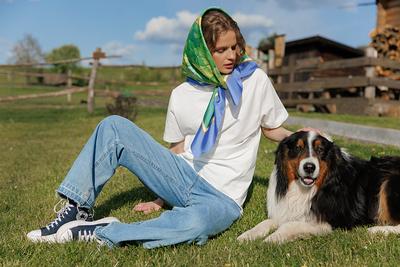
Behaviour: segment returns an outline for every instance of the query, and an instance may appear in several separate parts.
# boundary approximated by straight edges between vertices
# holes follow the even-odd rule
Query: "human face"
[[[239,47],[238,49],[235,31],[229,30],[220,35],[217,40],[214,51],[212,51],[212,56],[217,67],[221,74],[229,74],[232,72],[235,65]]]

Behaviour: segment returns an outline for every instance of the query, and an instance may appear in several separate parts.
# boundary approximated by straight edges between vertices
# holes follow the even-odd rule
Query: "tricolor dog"
[[[320,235],[329,233],[336,228],[350,229],[357,226],[368,225],[377,225],[367,229],[372,233],[380,232],[385,233],[400,233],[400,157],[385,157],[377,158],[373,157],[368,161],[352,156],[339,147],[328,138],[311,131],[307,132],[302,131],[285,138],[279,145],[276,152],[275,165],[270,178],[267,193],[267,201],[268,219],[239,236],[237,240],[252,240],[263,237],[266,242],[275,242],[280,243],[311,235]]]

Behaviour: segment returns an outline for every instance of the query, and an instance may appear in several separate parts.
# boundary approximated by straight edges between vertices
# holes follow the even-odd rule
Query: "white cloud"
[[[195,19],[196,19],[197,15],[188,11],[181,11],[176,14],[176,18],[169,18],[162,16],[157,17],[153,18],[147,23],[144,31],[139,31],[135,33],[135,38],[142,41],[151,41],[163,43],[163,42],[172,43],[183,42],[187,35],[189,29]]]
[[[118,58],[107,58],[101,61],[105,64],[128,64],[132,62],[135,58],[135,54],[137,50],[137,47],[131,44],[126,44],[116,41],[111,41],[102,46],[102,50],[109,56],[121,56]]]
[[[257,46],[260,39],[267,36],[274,24],[273,20],[264,15],[254,14],[250,14],[236,13],[231,15],[238,24],[245,39],[247,43],[253,46]]]
[[[241,29],[241,30],[246,29],[254,30],[255,29],[267,29],[271,27],[273,25],[273,21],[265,16],[262,15],[252,14],[235,13],[235,14],[231,15],[238,24]]]
[[[135,39],[142,41],[147,41],[159,43],[167,43],[176,45],[176,51],[182,50],[186,38],[190,27],[198,15],[198,14],[187,11],[181,11],[176,14],[176,17],[172,18],[163,17],[163,16],[153,18],[147,23],[145,29],[142,31],[135,32]],[[265,34],[273,24],[273,20],[258,14],[246,14],[238,12],[232,15],[232,16],[238,24],[245,36],[259,36]]]

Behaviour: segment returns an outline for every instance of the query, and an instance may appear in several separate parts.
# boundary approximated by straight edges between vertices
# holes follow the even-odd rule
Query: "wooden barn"
[[[327,76],[358,75],[364,72],[363,68],[353,68],[350,70],[337,69],[331,70],[310,69],[307,71],[292,72],[280,75],[279,75],[279,70],[286,69],[292,69],[296,66],[311,66],[320,63],[333,60],[356,58],[364,56],[364,51],[346,45],[318,35],[310,37],[287,42],[283,46],[283,48],[277,48],[270,46],[266,46],[259,48],[266,54],[271,55],[271,49],[278,50],[285,50],[282,52],[275,53],[275,55],[269,57],[275,59],[275,62],[270,62],[269,67],[269,73],[271,78],[276,82],[284,83],[306,81],[319,77]],[[273,70],[278,70],[277,72]]]
[[[321,36],[314,36],[297,40],[286,42],[284,35],[277,35],[273,43],[269,43],[258,48],[264,53],[268,55],[268,65],[267,72],[275,84],[275,87],[283,102],[288,107],[295,107],[300,110],[307,111],[318,111],[335,113],[362,114],[385,116],[400,116],[400,79],[396,79],[394,75],[400,70],[400,63],[386,56],[379,56],[376,50],[371,47],[360,49],[349,46]],[[377,70],[389,72],[389,75],[382,75]]]
[[[376,1],[377,9],[377,23],[376,27],[378,31],[382,30],[388,25],[389,25],[400,28],[400,0],[378,0]]]

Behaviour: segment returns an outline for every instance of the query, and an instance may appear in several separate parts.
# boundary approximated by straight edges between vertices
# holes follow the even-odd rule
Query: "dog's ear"
[[[286,156],[288,148],[289,137],[284,138],[279,144],[275,153],[275,157],[276,177],[277,181],[276,190],[276,194],[277,198],[281,198],[282,197],[286,194],[288,187],[287,167],[286,160]]]
[[[277,165],[282,163],[277,161],[282,161],[284,158],[284,154],[287,149],[287,145],[289,141],[290,136],[285,138],[278,144],[278,146],[275,152],[275,164]]]

